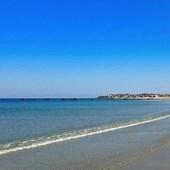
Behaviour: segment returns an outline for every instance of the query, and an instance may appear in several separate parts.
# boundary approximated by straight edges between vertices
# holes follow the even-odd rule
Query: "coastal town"
[[[130,100],[136,100],[134,99],[139,100],[170,100],[170,94],[162,94],[146,93],[142,93],[138,94],[112,94],[101,96],[96,97],[99,99],[115,99]]]

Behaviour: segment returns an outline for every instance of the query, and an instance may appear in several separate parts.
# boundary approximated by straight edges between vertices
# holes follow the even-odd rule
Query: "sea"
[[[169,117],[170,117],[170,101],[162,100],[115,100],[93,99],[0,99],[0,155],[38,147],[55,143],[72,140],[76,140],[78,138],[95,135],[133,126],[139,126],[137,125],[148,123]]]

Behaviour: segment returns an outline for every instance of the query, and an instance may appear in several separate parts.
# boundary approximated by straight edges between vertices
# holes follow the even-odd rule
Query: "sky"
[[[80,1],[72,0],[31,0],[27,1],[19,0],[10,0],[6,1],[1,1],[0,10],[0,98],[19,97],[93,97],[113,93],[141,93],[145,92],[162,93],[170,93],[170,11],[170,0],[144,0],[140,1],[132,0],[84,0]]]

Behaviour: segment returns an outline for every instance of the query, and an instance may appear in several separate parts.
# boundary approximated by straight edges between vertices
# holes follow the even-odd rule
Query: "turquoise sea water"
[[[54,135],[58,135],[57,138],[62,137],[62,134],[70,133],[74,132],[74,134],[81,130],[97,127],[108,126],[106,125],[114,124],[147,118],[154,116],[160,116],[170,112],[170,101],[162,101],[128,100],[101,100],[89,99],[67,100],[52,99],[48,100],[31,100],[27,99],[23,100],[4,100],[0,99],[0,151],[7,147],[10,142],[10,148],[18,146],[18,141],[20,146],[22,140],[22,145],[28,141],[33,140],[34,144],[37,138],[40,142],[42,136],[42,139],[45,135],[47,137],[42,140],[46,140],[48,136],[52,136],[54,139]]]

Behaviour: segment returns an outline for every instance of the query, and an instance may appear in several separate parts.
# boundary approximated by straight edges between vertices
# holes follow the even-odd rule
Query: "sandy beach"
[[[1,1],[0,20],[1,25],[0,30],[0,170],[170,170],[170,51],[170,1],[160,1],[146,0],[142,1],[130,0],[114,1],[110,0],[106,1],[88,0],[84,1],[28,0],[30,1],[14,0],[10,1]]]
[[[9,169],[17,170],[22,169],[26,170],[30,169],[35,170],[54,170],[52,169],[61,170],[85,170],[110,169],[117,170],[121,169],[126,170],[135,170],[137,169],[142,170],[146,169],[155,170],[162,170],[160,169],[169,170],[170,168],[169,159],[170,147],[170,118],[162,120],[143,125],[122,129],[112,132],[96,135],[74,140],[66,141],[62,143],[54,144],[38,148],[28,150],[20,151],[0,156],[0,162],[1,170],[11,170]]]

